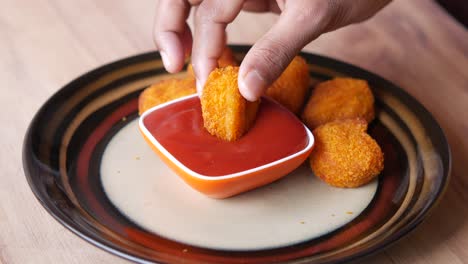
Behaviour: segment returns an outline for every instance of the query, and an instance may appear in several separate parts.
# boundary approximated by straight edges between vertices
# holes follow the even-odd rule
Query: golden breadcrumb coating
[[[280,76],[266,91],[266,95],[272,98],[288,109],[292,112],[299,115],[304,103],[309,89],[310,77],[307,63],[301,56],[296,56]]]
[[[140,94],[138,103],[139,111],[140,115],[147,110],[155,106],[178,98],[192,94],[196,93],[195,79],[191,78],[187,78],[183,79],[169,79],[160,81],[154,84],[147,88]]]
[[[311,130],[321,125],[331,121],[352,118],[363,118],[369,123],[374,117],[374,98],[366,80],[347,78],[335,78],[335,79],[318,84],[313,91],[303,112],[302,117],[303,121]]]
[[[229,66],[237,66],[239,65],[235,58],[232,50],[227,46],[226,46],[221,56],[218,60],[218,67],[221,68]],[[194,73],[192,64],[190,63],[187,67],[187,72],[189,77],[191,77],[195,78],[195,73]]]
[[[254,122],[259,104],[259,99],[255,102],[250,102],[243,98],[240,93],[238,87],[238,67],[227,66],[229,67],[215,69],[210,73],[203,90],[201,98],[202,113],[205,127],[210,134],[227,141],[234,141],[240,138],[251,126]]]
[[[384,156],[377,142],[366,133],[367,127],[367,122],[363,119],[359,118],[357,119],[351,119],[334,121],[318,127],[313,132],[315,139],[315,146],[310,156],[310,165],[316,176],[332,186],[350,188],[362,186],[375,178],[384,169]]]

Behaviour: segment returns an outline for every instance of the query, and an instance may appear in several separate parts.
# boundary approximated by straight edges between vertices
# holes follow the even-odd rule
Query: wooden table
[[[0,125],[0,167],[2,171],[0,179],[0,263],[126,263],[128,262],[96,248],[72,234],[47,214],[32,194],[23,174],[21,158],[22,139],[33,115],[49,96],[76,76],[110,61],[153,49],[151,31],[155,0],[104,0],[56,1],[0,0]],[[383,11],[367,22],[327,34],[307,46],[305,50],[337,58],[375,72],[404,88],[431,111],[444,129],[452,147],[453,161],[452,180],[443,200],[422,225],[395,245],[361,262],[370,263],[468,263],[468,131],[468,32],[433,1],[426,0],[395,1]],[[229,27],[229,43],[253,43],[276,20],[274,15],[242,14],[236,22]]]

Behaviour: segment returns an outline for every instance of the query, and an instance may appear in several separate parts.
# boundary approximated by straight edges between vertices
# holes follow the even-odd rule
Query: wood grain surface
[[[2,172],[0,178],[0,263],[128,263],[126,261],[94,247],[65,229],[46,212],[35,198],[26,182],[22,167],[21,156],[22,141],[30,120],[41,105],[62,86],[79,75],[110,61],[154,49],[151,30],[156,0],[98,0],[63,1],[57,0],[0,0],[0,167]],[[468,31],[431,0],[395,0],[385,9],[367,22],[326,34],[307,46],[305,50],[333,57],[359,66],[378,74],[404,88],[424,105],[440,123],[450,141],[453,157],[452,180],[443,200],[422,225],[396,244],[359,262],[370,263],[468,263],[468,131]],[[276,17],[271,15],[242,14],[228,29],[230,43],[253,44],[274,22]]]

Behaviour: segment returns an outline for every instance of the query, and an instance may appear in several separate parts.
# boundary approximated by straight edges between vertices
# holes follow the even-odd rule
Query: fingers
[[[217,67],[217,60],[221,55],[225,46],[226,38],[225,30],[227,25],[232,22],[242,9],[257,12],[267,11],[282,12],[279,20],[249,51],[241,65],[239,73],[239,88],[241,93],[247,100],[254,101],[258,99],[271,83],[275,81],[297,53],[307,44],[321,34],[349,24],[358,22],[367,19],[392,0],[292,0],[288,1],[268,0],[160,0],[156,14],[154,34],[155,42],[160,51],[166,69],[170,72],[177,72],[182,69],[186,55],[191,53],[192,43],[193,47],[192,62],[197,80],[197,90],[200,92],[210,72]],[[186,22],[191,5],[198,5],[195,16],[195,35],[194,40]]]
[[[193,45],[192,62],[197,80],[197,90],[200,93],[210,72],[217,67],[217,60],[221,55],[225,46],[226,36],[225,30],[227,25],[232,22],[242,9],[244,0],[231,0],[227,1],[223,0],[204,0],[198,7],[195,17],[195,33]]]
[[[158,5],[155,18],[154,31],[154,40],[156,45],[160,52],[166,70],[172,73],[180,71],[183,67],[186,54],[190,52],[192,44],[192,39],[190,29],[186,22],[190,9],[189,3],[184,0],[161,0]],[[171,10],[171,15],[167,15],[168,10]]]
[[[279,20],[252,48],[245,57],[240,67],[239,74],[239,89],[244,98],[250,101],[256,101],[264,92],[279,76],[284,70],[296,54],[306,45],[321,34],[325,32],[331,31],[349,24],[362,21],[373,15],[392,0],[322,0],[311,1],[309,0],[295,0],[293,1],[277,1],[282,12]]]
[[[328,15],[329,1],[301,1],[297,0],[292,4],[286,4],[277,23],[259,40],[255,44],[247,54],[244,59],[240,67],[238,83],[240,92],[244,98],[250,101],[254,101],[258,99],[271,84],[275,81],[288,65],[294,57],[304,46],[317,37],[325,30],[329,20]]]

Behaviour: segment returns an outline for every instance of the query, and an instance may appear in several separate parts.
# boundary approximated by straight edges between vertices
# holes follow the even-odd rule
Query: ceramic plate
[[[34,194],[49,213],[72,232],[89,242],[109,252],[136,262],[191,263],[265,263],[269,262],[314,263],[333,263],[351,260],[379,250],[400,238],[418,225],[440,198],[448,182],[450,167],[450,151],[442,130],[427,110],[403,90],[375,75],[353,66],[325,57],[309,54],[302,54],[310,65],[311,85],[336,76],[350,76],[368,80],[376,97],[377,119],[370,124],[369,132],[378,141],[385,155],[385,168],[377,180],[363,187],[355,189],[333,188],[319,181],[305,164],[278,181],[258,189],[224,200],[210,199],[193,190],[163,164],[144,141],[138,130],[137,99],[140,92],[151,84],[169,76],[164,70],[158,53],[147,53],[118,61],[89,72],[65,86],[46,102],[33,119],[24,141],[23,160],[25,173]],[[236,55],[240,60],[248,50],[248,46],[233,46]]]

